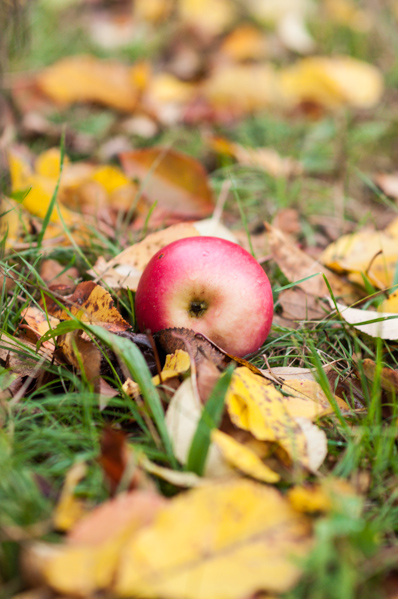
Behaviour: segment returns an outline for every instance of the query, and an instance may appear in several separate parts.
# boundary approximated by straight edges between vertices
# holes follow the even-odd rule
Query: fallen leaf
[[[260,60],[266,57],[267,51],[267,39],[264,31],[252,25],[244,24],[236,28],[224,38],[220,48],[221,52],[233,60],[238,62],[250,60]]]
[[[140,455],[137,460],[140,466],[147,472],[164,480],[177,487],[197,487],[209,484],[209,479],[199,476],[192,472],[178,471],[163,467],[150,461],[146,456]]]
[[[357,233],[343,236],[328,246],[320,257],[321,262],[330,268],[340,273],[349,272],[348,278],[354,282],[363,285],[363,273],[373,285],[381,289],[390,287],[393,283],[396,266],[398,259],[398,247],[397,240],[385,232],[362,231]]]
[[[84,502],[76,497],[75,492],[76,487],[86,474],[87,468],[84,462],[76,462],[70,469],[66,475],[60,497],[53,513],[52,518],[55,529],[63,532],[68,531],[83,517],[85,510],[85,506]]]
[[[58,285],[69,285],[73,286],[75,281],[79,275],[77,268],[73,267],[65,269],[58,261],[51,259],[44,259],[40,266],[40,275],[45,282],[49,285],[56,283]]]
[[[237,599],[250,596],[261,590],[279,593],[290,589],[296,582],[300,574],[297,557],[306,555],[310,545],[309,536],[310,529],[308,521],[292,509],[277,490],[250,481],[238,480],[227,483],[209,486],[193,490],[171,500],[170,504],[159,513],[154,523],[137,534],[124,551],[115,584],[115,591],[118,596],[161,596],[167,599],[215,599],[220,597],[220,588],[224,599]]]
[[[152,256],[161,248],[176,240],[199,235],[197,229],[190,223],[179,223],[162,230],[149,234],[140,242],[136,243],[125,250],[106,263],[103,258],[100,258],[95,265],[88,273],[97,279],[102,281],[111,288],[120,288],[136,290],[142,273]]]
[[[263,110],[273,104],[277,103],[280,96],[277,80],[277,76],[271,64],[242,65],[241,64],[220,66],[214,69],[203,85],[201,92],[203,96],[213,109],[220,114],[226,113],[231,117],[236,117],[249,113]]]
[[[166,356],[166,360],[161,373],[152,377],[152,381],[155,386],[157,386],[188,371],[190,367],[190,359],[188,353],[183,350],[177,349],[173,354],[169,354]],[[128,378],[123,385],[123,390],[128,396],[135,397],[140,394],[140,389],[138,384],[130,378]]]
[[[145,149],[121,153],[119,157],[123,168],[129,177],[140,179],[140,190],[152,204],[157,202],[157,206],[170,213],[177,214],[182,218],[202,218],[212,213],[214,208],[213,196],[206,172],[201,164],[196,160],[187,155],[167,147],[155,147]]]
[[[378,312],[398,313],[398,291],[394,291],[396,292],[391,293],[388,298],[383,301],[377,308]]]
[[[73,294],[62,297],[62,301],[73,316],[80,318],[84,322],[95,324],[102,326],[108,330],[115,333],[128,330],[132,327],[128,322],[124,320],[114,305],[114,302],[110,294],[102,287],[91,281],[87,281],[78,284]],[[50,297],[46,296],[46,307],[49,314],[60,320],[67,320],[70,318],[66,310],[61,307]]]
[[[350,297],[354,294],[356,299],[357,295],[352,285],[347,283],[322,265],[314,260],[307,254],[298,248],[295,244],[291,243],[285,235],[280,231],[266,223],[267,234],[270,249],[273,258],[286,277],[290,282],[294,282],[316,274],[304,282],[298,283],[298,287],[307,293],[319,297],[329,296],[329,291],[322,276],[324,274],[336,296]]]
[[[377,312],[369,310],[363,310],[355,308],[351,308],[337,302],[337,308],[339,313],[343,318],[347,322],[360,331],[374,337],[390,340],[394,340],[398,339],[398,315],[393,313]],[[330,306],[334,307],[333,301]]]
[[[37,84],[42,91],[55,102],[68,105],[77,102],[94,102],[120,110],[130,112],[135,109],[138,99],[138,91],[134,81],[134,72],[133,67],[129,67],[115,61],[103,60],[87,55],[65,57],[44,70],[36,76]]]
[[[250,167],[258,168],[266,172],[273,177],[289,177],[301,175],[303,171],[303,167],[299,162],[292,158],[288,157],[283,157],[275,150],[271,148],[260,147],[254,148],[246,147],[240,144],[232,142],[225,138],[215,138],[211,141],[211,145],[216,151],[233,156],[239,164]]]
[[[281,390],[293,397],[301,398],[307,400],[309,399],[323,408],[322,413],[325,409],[329,413],[334,411],[330,403],[320,384],[318,382],[311,380],[299,380],[291,379],[282,386]],[[336,395],[333,394],[334,399],[340,410],[345,411],[349,411],[350,407],[347,403]]]
[[[273,381],[279,383],[285,381],[289,381],[293,379],[315,381],[314,373],[314,369],[295,367],[275,367],[269,370],[261,369],[261,373],[264,377],[268,378]]]
[[[178,10],[180,22],[207,36],[217,36],[227,29],[237,16],[237,8],[228,0],[202,0],[198,3],[197,0],[178,0]]]
[[[278,300],[283,310],[283,317],[287,319],[298,320],[323,320],[330,310],[324,306],[320,299],[313,295],[308,294],[302,289],[298,287],[285,290],[280,293]]]
[[[268,381],[260,376],[255,374],[245,367],[238,367],[233,373],[231,383],[226,394],[225,403],[230,417],[234,425],[244,430],[250,431],[256,439],[276,443],[285,451],[291,460],[300,462],[303,466],[308,466],[308,456],[305,438],[300,428],[289,413],[284,396]]]
[[[308,459],[308,467],[311,472],[317,472],[327,456],[328,448],[327,437],[325,432],[314,424],[308,419],[304,417],[296,417],[295,420],[301,428],[306,440]]]
[[[398,173],[380,173],[374,176],[374,181],[383,192],[389,197],[396,199],[398,199]]]
[[[80,330],[76,330],[63,335],[59,336],[57,340],[60,349],[64,357],[68,363],[77,369],[81,370],[87,382],[91,383],[95,392],[99,393],[100,379],[100,372],[102,357],[101,351],[92,341],[87,335]]]
[[[44,574],[48,585],[60,593],[87,596],[96,591],[109,588],[112,582],[120,556],[128,539],[135,536],[140,529],[150,524],[159,509],[163,507],[167,501],[162,497],[154,493],[138,491],[133,491],[119,496],[106,502],[95,509],[83,519],[69,535],[69,542],[61,548],[60,553],[49,559],[45,566]]]
[[[364,359],[362,364],[364,373],[367,379],[373,382],[377,374],[380,378],[381,387],[386,391],[395,395],[398,395],[398,371],[384,366],[379,374],[378,370],[379,370],[376,364],[373,360],[369,359]]]
[[[203,407],[198,394],[194,390],[192,378],[190,377],[183,382],[177,390],[172,399],[167,410],[165,419],[167,429],[173,445],[174,453],[181,463],[185,464],[188,458],[189,451],[200,419],[202,414]],[[204,471],[204,476],[211,478],[223,476],[231,473],[230,467],[228,468],[217,447],[212,443],[209,448]]]
[[[312,101],[328,108],[335,108],[345,105],[350,105],[357,108],[369,108],[378,103],[382,96],[384,84],[381,72],[373,65],[348,56],[332,57],[313,56],[304,59],[291,66],[284,68],[280,73],[280,81],[285,100],[291,104],[297,104],[306,101]]]
[[[352,498],[359,499],[354,505],[359,506],[362,499],[356,494],[355,490],[347,480],[333,477],[330,477],[323,480],[319,483],[303,486],[299,485],[294,487],[288,491],[287,497],[292,506],[298,511],[306,513],[327,512],[334,510],[338,511],[342,509],[346,510],[346,500]]]
[[[239,470],[244,474],[249,476],[257,480],[272,484],[280,480],[280,476],[265,464],[262,461],[250,448],[239,442],[229,435],[216,429],[211,432],[211,440],[218,448],[227,462]]]

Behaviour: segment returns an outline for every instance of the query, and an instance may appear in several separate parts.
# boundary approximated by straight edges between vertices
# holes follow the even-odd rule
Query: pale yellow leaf
[[[282,386],[282,391],[291,396],[296,398],[300,398],[304,400],[303,413],[299,413],[296,408],[294,415],[296,417],[300,416],[309,417],[305,412],[308,400],[319,406],[317,414],[318,416],[328,414],[334,412],[333,408],[330,403],[320,384],[315,381],[307,380],[299,380],[291,379]],[[347,411],[350,409],[347,403],[336,395],[333,396],[340,410]],[[288,408],[291,414],[292,413],[292,409],[289,397]]]
[[[378,306],[378,312],[397,313],[398,313],[398,291],[396,291],[393,293]]]
[[[171,500],[170,504],[159,513],[154,523],[134,536],[123,554],[115,585],[116,595],[123,596],[160,597],[167,599],[238,599],[250,596],[261,590],[277,593],[286,591],[295,584],[300,573],[296,557],[305,555],[309,548],[309,522],[292,509],[280,493],[272,488],[241,479],[227,483],[212,485],[190,491]]]
[[[237,10],[234,4],[227,0],[178,0],[177,4],[179,17],[181,22],[198,30],[207,36],[214,36],[219,34],[226,30],[237,16]]]
[[[294,419],[299,425],[304,435],[306,440],[308,460],[308,467],[311,472],[316,472],[325,460],[327,453],[327,438],[325,432],[314,424],[308,419],[303,417],[299,417]]]
[[[243,473],[256,479],[268,483],[274,483],[280,481],[280,476],[265,464],[262,461],[252,450],[228,435],[216,429],[211,432],[211,438],[223,455],[227,462],[239,470]]]
[[[155,386],[165,382],[169,379],[173,378],[188,371],[190,367],[190,361],[189,354],[183,350],[178,349],[172,354],[167,354],[164,366],[161,372],[161,376],[157,375],[152,377],[152,381]],[[138,384],[134,381],[128,378],[123,385],[123,390],[130,396],[134,397],[140,394],[140,389]]]
[[[358,498],[354,489],[347,480],[331,477],[325,479],[320,483],[309,486],[304,486],[298,485],[289,490],[287,494],[288,499],[292,506],[298,511],[306,513],[323,512],[327,512],[333,509],[338,509],[344,506],[344,500],[352,498]]]

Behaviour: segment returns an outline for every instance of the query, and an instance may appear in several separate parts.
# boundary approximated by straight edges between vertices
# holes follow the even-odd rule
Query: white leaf
[[[309,464],[308,467],[312,472],[316,472],[322,464],[327,454],[327,438],[325,432],[306,418],[299,417],[295,419],[305,435],[307,446],[307,452]]]
[[[398,315],[393,313],[378,312],[347,307],[343,304],[337,303],[337,307],[343,318],[350,324],[362,332],[374,337],[390,340],[394,340],[398,339]],[[332,307],[334,307],[332,300],[329,300]]]

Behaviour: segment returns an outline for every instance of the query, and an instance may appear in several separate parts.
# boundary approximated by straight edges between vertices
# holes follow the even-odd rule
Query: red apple
[[[135,299],[136,317],[140,330],[154,333],[165,328],[183,327],[202,333],[227,352],[240,357],[258,350],[267,337],[272,324],[273,310],[272,290],[267,276],[256,260],[245,250],[237,244],[215,237],[198,236],[182,239],[171,243],[156,253],[149,262],[140,279]]]

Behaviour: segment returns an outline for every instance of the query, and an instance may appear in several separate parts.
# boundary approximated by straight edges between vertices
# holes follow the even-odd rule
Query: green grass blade
[[[211,440],[211,431],[219,426],[223,413],[225,396],[231,381],[234,368],[232,363],[217,382],[208,400],[203,408],[202,414],[200,419],[192,441],[187,460],[186,469],[202,476]]]

